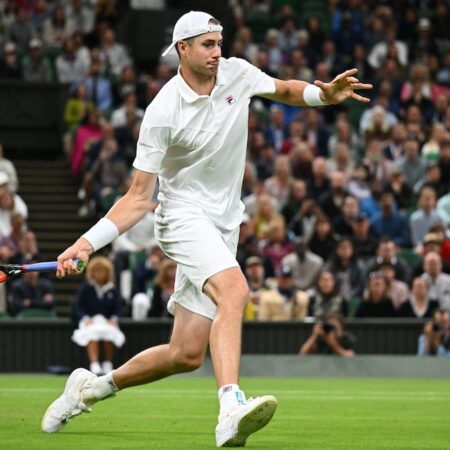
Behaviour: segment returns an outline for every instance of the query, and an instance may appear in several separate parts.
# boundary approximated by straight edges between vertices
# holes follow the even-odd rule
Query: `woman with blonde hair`
[[[75,312],[79,322],[79,326],[72,336],[72,340],[77,344],[86,348],[91,372],[98,374],[107,373],[113,370],[113,361],[114,347],[122,347],[126,338],[118,326],[118,320],[122,313],[122,301],[119,292],[114,283],[114,268],[110,260],[105,257],[100,256],[92,259],[86,270],[86,279],[78,291],[75,303]],[[103,341],[103,362],[100,366],[100,349],[99,342]]]
[[[140,292],[135,295],[132,300],[132,317],[136,320],[143,320],[148,317],[170,317],[167,308],[167,304],[174,291],[175,286],[176,262],[168,258],[164,258],[159,264],[157,274],[153,282],[153,289],[147,290],[147,293]]]

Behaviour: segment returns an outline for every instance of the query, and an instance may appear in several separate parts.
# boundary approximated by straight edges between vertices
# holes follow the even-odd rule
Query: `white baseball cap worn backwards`
[[[175,25],[173,32],[172,44],[163,52],[162,56],[165,56],[173,51],[178,41],[190,38],[211,32],[221,32],[224,28],[220,25],[208,23],[214,17],[204,12],[196,11],[190,11],[179,18]]]

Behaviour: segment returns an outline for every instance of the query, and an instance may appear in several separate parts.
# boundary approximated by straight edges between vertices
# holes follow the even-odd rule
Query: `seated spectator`
[[[18,9],[16,14],[15,19],[8,28],[7,33],[8,39],[15,44],[20,52],[25,52],[27,48],[28,44],[31,39],[36,37],[36,30],[31,22],[29,13],[25,6],[21,5]]]
[[[299,351],[299,355],[323,354],[327,354],[343,356],[355,356],[353,348],[357,339],[344,329],[345,323],[342,314],[332,313],[327,315],[323,323],[319,322],[314,324],[312,334],[308,339],[301,347]]]
[[[416,185],[425,175],[426,166],[425,162],[421,159],[419,151],[419,143],[417,140],[408,138],[404,145],[404,156],[403,156],[395,162],[395,166],[404,174],[406,184],[413,189]]]
[[[64,3],[69,3],[65,7],[65,15],[68,19],[71,29],[80,31],[84,34],[87,34],[93,31],[95,19],[95,12],[92,4],[86,4],[81,0],[73,0]]]
[[[377,105],[373,108],[373,112],[367,124],[367,127],[364,134],[364,142],[367,144],[373,141],[379,142],[381,153],[383,157],[383,148],[388,144],[392,131],[392,125],[389,121],[385,109],[381,105]]]
[[[383,155],[392,161],[395,161],[402,157],[404,153],[404,144],[407,138],[407,134],[405,125],[401,122],[394,125],[391,129],[391,136],[387,146],[383,150]]]
[[[12,162],[4,157],[4,149],[2,144],[0,144],[0,173],[5,172],[8,178],[7,186],[10,191],[16,193],[18,189],[18,181],[17,172]]]
[[[314,224],[314,227],[312,235],[308,242],[308,246],[309,250],[319,256],[325,261],[329,259],[335,248],[337,240],[334,234],[330,219],[325,214],[319,214]]]
[[[11,217],[16,214],[21,214],[24,218],[28,218],[28,209],[25,203],[19,195],[11,191],[8,187],[9,178],[5,172],[0,172],[0,237],[4,237],[9,236],[12,230],[11,225]]]
[[[3,56],[0,60],[0,78],[9,79],[14,79],[19,80],[22,76],[20,63],[16,52],[16,48],[15,44],[11,42],[7,42],[4,46],[4,52]]]
[[[257,209],[256,214],[253,219],[254,227],[256,236],[261,239],[265,239],[267,236],[268,230],[270,226],[273,222],[278,222],[284,220],[282,216],[275,211],[271,197],[267,194],[263,193],[265,194],[261,194],[257,200]]]
[[[41,309],[52,310],[55,305],[54,289],[51,281],[40,276],[39,272],[25,272],[22,277],[13,282],[11,295],[12,299],[12,312],[16,314],[24,310],[33,309]],[[28,260],[27,263],[32,263],[37,262],[36,260]]]
[[[393,240],[399,247],[406,246],[409,242],[408,229],[407,222],[404,217],[396,210],[393,195],[389,191],[382,194],[380,201],[381,213],[374,218],[371,224],[371,232],[375,237],[380,238],[386,236]]]
[[[321,320],[331,313],[339,313],[346,316],[347,312],[347,305],[345,300],[341,295],[339,291],[339,287],[335,277],[332,272],[326,270],[321,272],[314,288],[311,289],[306,292],[308,296],[308,316],[313,317],[317,320]]]
[[[326,270],[330,271],[336,279],[340,296],[341,295],[347,301],[353,298],[361,298],[364,288],[365,281],[364,276],[364,268],[361,262],[357,259],[351,239],[343,237],[339,240],[331,257],[325,265]]]
[[[425,187],[433,188],[436,194],[436,198],[440,198],[447,193],[447,188],[442,182],[442,176],[440,166],[436,163],[428,163],[426,169],[425,177],[421,181],[416,184],[415,188],[415,192],[420,192]]]
[[[336,171],[340,171],[344,173],[348,177],[352,176],[354,169],[354,162],[351,158],[351,156],[348,145],[344,143],[339,143],[336,148],[332,157],[328,159],[327,164],[329,173]]]
[[[101,113],[98,109],[94,109],[87,112],[80,125],[75,133],[70,158],[72,175],[76,178],[79,177],[85,161],[85,157],[89,150],[90,145],[97,141],[99,141],[102,136],[102,131],[100,122],[102,117]]]
[[[320,210],[316,203],[313,199],[305,199],[300,208],[288,224],[288,230],[292,233],[297,237],[303,237],[308,243],[312,235],[318,214],[320,214]]]
[[[103,63],[107,68],[107,73],[117,78],[119,77],[123,68],[131,64],[131,60],[124,45],[117,42],[115,32],[112,28],[105,28],[101,34],[100,51],[100,56]]]
[[[35,233],[29,230],[23,233],[19,238],[18,245],[19,243],[19,250],[10,258],[10,263],[15,264],[25,264],[27,261],[32,259],[36,261],[44,261],[45,258],[39,251],[38,245]]]
[[[427,282],[429,298],[438,302],[440,307],[440,308],[450,310],[450,275],[446,274],[442,272],[442,261],[440,255],[435,252],[431,252],[424,256],[424,268],[425,272],[422,274],[422,278]]]
[[[359,203],[357,198],[349,195],[345,197],[345,198],[341,208],[341,213],[333,218],[332,225],[335,233],[340,236],[352,236],[353,232],[352,222],[354,218],[358,215],[359,209]]]
[[[369,173],[369,177],[373,179],[377,180],[384,184],[386,184],[389,179],[392,169],[393,164],[389,159],[385,158],[382,152],[382,146],[380,141],[376,140],[371,140],[367,145],[367,149],[363,160],[363,164],[367,167]]]
[[[365,264],[375,254],[378,242],[376,238],[370,234],[370,224],[366,214],[360,211],[352,220],[351,224],[353,232],[352,233],[352,242],[358,259]]]
[[[90,100],[103,112],[108,113],[112,106],[112,88],[111,83],[101,72],[101,65],[99,61],[92,58],[91,66],[87,77],[82,80],[86,85],[89,95]]]
[[[406,302],[409,296],[409,291],[408,286],[405,282],[395,279],[395,268],[392,264],[388,263],[383,263],[379,266],[378,270],[384,275],[388,285],[388,296],[392,301],[394,307],[397,311],[401,308],[402,304]]]
[[[360,207],[361,211],[367,215],[369,222],[370,222],[381,213],[380,200],[382,195],[385,190],[385,184],[381,181],[375,178],[369,182],[370,193],[368,197],[363,198],[360,202]]]
[[[89,72],[89,67],[84,59],[80,55],[76,53],[74,38],[70,37],[64,41],[61,54],[55,59],[55,65],[57,80],[61,83],[73,83],[85,78]]]
[[[404,302],[401,306],[399,312],[399,316],[411,318],[431,318],[434,311],[440,308],[437,301],[429,299],[427,285],[424,279],[420,277],[418,277],[413,280],[411,290],[408,301]]]
[[[310,288],[315,284],[318,277],[323,266],[323,260],[317,255],[308,250],[306,244],[305,240],[301,238],[297,238],[295,245],[295,251],[283,258],[282,265],[289,267],[293,275],[296,288],[300,290],[306,290]]]
[[[432,320],[425,323],[423,330],[423,334],[419,335],[417,356],[431,356],[433,355],[441,357],[450,357],[450,312],[447,310],[438,310],[433,313]]]
[[[330,217],[334,217],[340,214],[342,205],[347,194],[347,178],[343,172],[337,171],[330,174],[330,190],[326,192],[319,198],[319,202],[320,206],[325,213]]]
[[[385,190],[393,194],[395,203],[400,211],[404,211],[413,206],[415,197],[413,190],[406,182],[404,175],[401,169],[397,167],[394,167],[387,185]]]
[[[310,146],[314,155],[326,157],[328,156],[328,146],[329,134],[327,128],[323,123],[321,114],[317,109],[311,108],[307,108],[304,112],[305,118],[304,118],[306,126],[306,139]],[[306,78],[295,78],[304,80]]]
[[[72,340],[78,345],[86,348],[90,366],[90,371],[97,375],[107,373],[113,370],[114,346],[121,347],[125,341],[125,336],[119,328],[119,318],[122,314],[122,300],[118,291],[114,284],[114,271],[112,263],[105,257],[98,256],[91,259],[86,270],[86,279],[80,287],[75,300],[75,313],[79,323],[78,327],[72,335]],[[99,342],[103,342],[103,362],[100,366],[100,351]]]
[[[280,205],[284,205],[287,201],[289,197],[290,188],[292,181],[291,170],[288,157],[284,156],[279,156],[275,162],[274,175],[265,180],[265,189],[268,194],[272,197],[276,199]]]
[[[12,257],[17,254],[20,250],[19,242],[24,235],[26,231],[26,221],[24,217],[19,213],[14,213],[11,218],[11,233],[7,236],[0,238],[0,261],[9,263]]]
[[[89,98],[87,89],[85,84],[81,83],[75,87],[75,89],[66,103],[64,113],[64,119],[68,129],[71,134],[75,132],[75,131],[89,111],[93,110],[95,106]]]
[[[51,17],[46,20],[43,27],[42,38],[47,47],[61,48],[66,40],[70,37],[75,30],[72,27],[71,21],[66,18],[63,7],[60,5],[55,5]]]
[[[347,144],[352,159],[356,159],[358,153],[360,142],[357,134],[352,129],[348,121],[344,119],[340,120],[336,123],[336,132],[330,136],[327,144],[328,150],[328,156],[333,157],[339,144]]]
[[[111,117],[111,123],[114,128],[122,127],[127,124],[127,112],[132,111],[140,122],[144,116],[144,111],[137,106],[137,98],[135,92],[129,92],[123,96],[123,100],[121,106],[113,111]]]
[[[370,197],[371,193],[369,183],[369,168],[362,163],[360,163],[355,166],[350,175],[350,179],[348,185],[348,193],[356,198],[361,201]]]
[[[326,195],[330,190],[330,181],[328,177],[328,173],[327,168],[326,161],[323,157],[318,157],[313,160],[312,165],[312,176],[308,184],[308,192],[311,197],[320,199]]]
[[[419,195],[418,204],[419,209],[410,216],[410,221],[411,240],[414,246],[417,246],[421,244],[424,237],[432,226],[436,224],[444,225],[444,221],[436,210],[436,194],[434,189],[430,187],[423,187]]]
[[[373,272],[377,271],[380,266],[387,263],[391,264],[395,269],[395,279],[406,282],[408,279],[408,272],[407,267],[403,261],[398,258],[397,253],[397,249],[394,241],[388,238],[382,238],[378,244],[375,258],[369,261],[367,267],[367,273]]]
[[[249,288],[249,299],[245,308],[244,317],[245,320],[255,320],[258,316],[258,312],[261,294],[264,290],[270,289],[266,282],[265,272],[264,268],[263,261],[259,256],[251,256],[246,259],[244,271]]]
[[[82,206],[79,211],[79,216],[84,217],[94,213],[96,209],[104,212],[108,211],[118,196],[124,191],[124,187],[128,177],[128,168],[123,160],[120,156],[117,141],[113,138],[104,141],[97,159],[92,165],[89,171],[84,174],[83,185],[85,193]],[[96,208],[91,208],[91,200],[95,200]]]
[[[42,43],[39,39],[35,38],[29,42],[29,52],[22,60],[22,69],[23,79],[28,82],[42,82],[44,83],[53,81],[53,77],[51,63],[42,53]]]
[[[294,246],[287,236],[284,220],[281,220],[270,223],[267,233],[267,239],[263,242],[264,246],[262,247],[261,254],[263,257],[268,258],[276,271],[280,268],[282,259],[294,250]]]
[[[132,300],[132,317],[137,320],[142,320],[148,317],[172,317],[167,308],[175,287],[175,278],[177,270],[176,262],[168,258],[164,258],[160,263],[158,267],[158,272],[153,283],[153,291],[142,292],[135,295]]]
[[[281,213],[285,219],[285,223],[288,224],[293,218],[301,208],[308,195],[307,189],[307,185],[304,180],[293,179],[290,185],[289,195],[287,201],[283,205],[281,209]]]
[[[380,272],[372,272],[369,276],[366,290],[363,297],[363,300],[360,304],[356,312],[355,317],[360,318],[392,318],[397,316],[392,301],[388,296],[388,285],[384,275]]]

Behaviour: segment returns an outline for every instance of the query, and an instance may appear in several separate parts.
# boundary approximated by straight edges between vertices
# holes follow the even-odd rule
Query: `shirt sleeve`
[[[274,79],[262,71],[258,68],[244,60],[236,58],[238,62],[243,70],[243,77],[247,82],[250,88],[249,97],[260,94],[271,94],[275,93],[276,88]]]
[[[169,123],[160,111],[150,105],[147,109],[140,130],[137,146],[136,156],[133,165],[136,169],[152,173],[158,173],[161,168],[162,161],[169,145],[169,140],[170,130]]]

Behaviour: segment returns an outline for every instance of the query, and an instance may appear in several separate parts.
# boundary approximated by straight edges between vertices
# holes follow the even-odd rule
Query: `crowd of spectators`
[[[347,68],[357,67],[359,79],[374,85],[368,107],[351,102],[336,107],[300,108],[255,97],[250,104],[247,157],[242,192],[245,211],[238,247],[237,259],[248,279],[251,293],[246,313],[246,320],[303,319],[310,316],[321,321],[331,313],[348,317],[433,317],[434,309],[450,310],[450,191],[450,4],[446,0],[395,2],[348,0],[325,0],[320,15],[310,15],[300,2],[263,0],[229,1],[233,28],[226,57],[242,57],[277,79],[328,80]],[[129,185],[137,138],[144,111],[166,81],[176,74],[176,61],[162,58],[152,71],[140,71],[133,59],[133,51],[118,41],[119,1],[5,1],[0,2],[3,53],[0,57],[0,78],[18,78],[28,81],[57,81],[68,84],[70,96],[63,115],[67,126],[64,142],[74,177],[79,184],[80,216],[103,215]],[[110,256],[114,263],[117,285],[136,317],[165,314],[164,306],[173,288],[171,267],[155,245],[151,223],[157,200],[152,199],[146,219],[112,245]]]

